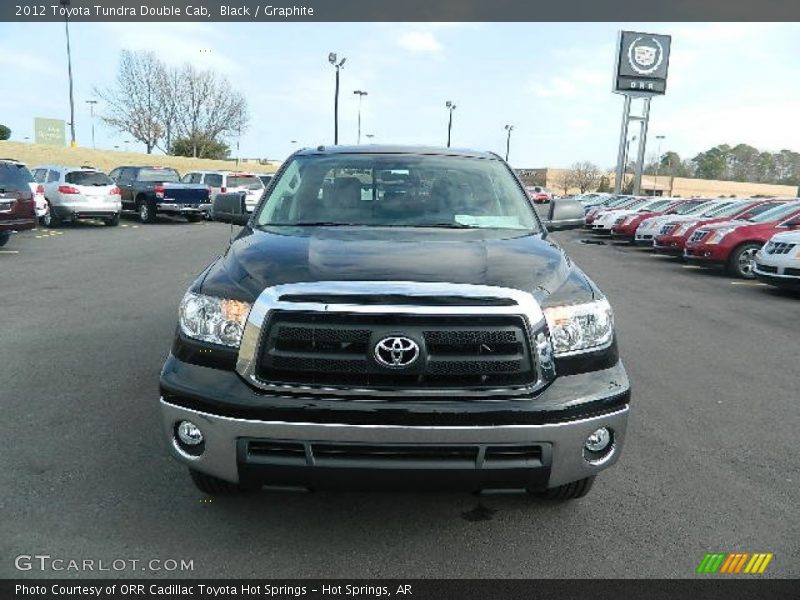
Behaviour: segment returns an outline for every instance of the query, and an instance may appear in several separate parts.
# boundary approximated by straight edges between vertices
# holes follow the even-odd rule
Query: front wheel
[[[591,489],[595,479],[595,475],[587,478],[572,482],[548,489],[542,492],[532,492],[532,495],[550,500],[554,500],[559,501],[577,499],[581,498],[587,495]]]
[[[120,221],[120,214],[118,213],[113,216],[113,217],[105,219],[104,220],[105,225],[107,226],[114,227],[119,225]]]
[[[11,234],[7,231],[4,231],[0,232],[0,247],[2,247],[6,245],[10,239]]]
[[[728,266],[729,273],[734,276],[746,279],[755,279],[754,267],[755,261],[755,256],[761,247],[761,245],[756,243],[748,243],[740,246],[731,255]]]

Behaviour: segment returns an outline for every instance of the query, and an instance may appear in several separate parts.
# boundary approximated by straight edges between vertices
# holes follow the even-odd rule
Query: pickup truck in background
[[[177,171],[169,167],[146,166],[121,166],[108,173],[120,189],[123,210],[135,211],[142,223],[153,223],[157,214],[182,215],[191,223],[202,219],[209,201],[209,190],[205,185],[197,184],[179,183],[180,177]]]

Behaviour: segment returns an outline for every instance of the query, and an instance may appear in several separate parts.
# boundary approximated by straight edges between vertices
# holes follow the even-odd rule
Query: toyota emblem
[[[413,340],[407,337],[401,336],[390,336],[382,339],[375,345],[374,354],[376,361],[381,365],[388,368],[403,368],[408,367],[414,363],[418,358],[420,354],[420,349],[418,344]]]

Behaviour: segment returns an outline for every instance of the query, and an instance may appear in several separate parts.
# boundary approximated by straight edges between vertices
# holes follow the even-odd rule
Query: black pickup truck
[[[205,185],[180,183],[179,173],[172,168],[153,166],[122,166],[116,168],[109,173],[110,178],[116,183],[120,190],[123,210],[136,211],[142,223],[154,223],[157,214],[183,215],[190,222],[200,221],[204,216],[209,200],[209,190]]]
[[[195,485],[206,493],[225,493],[267,485],[308,487],[481,489],[513,488],[559,500],[585,496],[597,473],[615,463],[623,447],[631,390],[618,351],[612,310],[605,296],[552,239],[511,168],[497,154],[446,149],[359,146],[301,150],[286,161],[254,214],[244,214],[242,197],[227,193],[214,198],[214,219],[245,225],[228,249],[198,276],[181,301],[175,340],[159,379],[164,432],[173,455],[188,466]],[[580,227],[584,209],[574,200],[553,201],[548,227]]]

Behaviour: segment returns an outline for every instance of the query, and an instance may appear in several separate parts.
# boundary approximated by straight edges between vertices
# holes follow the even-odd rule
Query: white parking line
[[[697,265],[683,265],[681,266],[685,269],[701,269],[704,267]]]
[[[744,281],[731,281],[730,283],[733,285],[741,285],[755,287],[766,287],[769,285],[768,284],[760,282]]]
[[[0,250],[0,254],[17,254],[20,252],[17,250]]]

